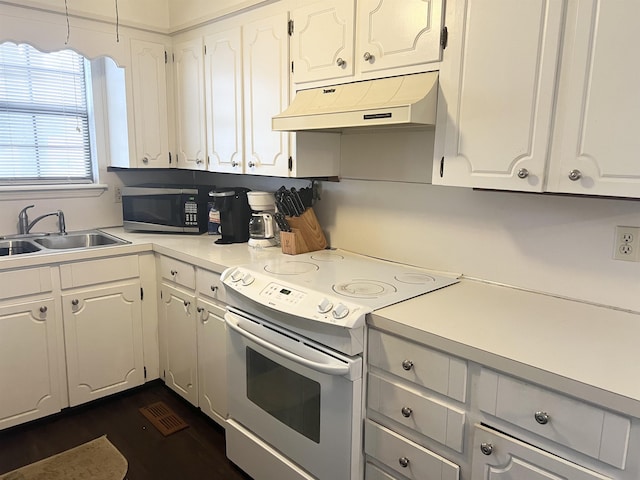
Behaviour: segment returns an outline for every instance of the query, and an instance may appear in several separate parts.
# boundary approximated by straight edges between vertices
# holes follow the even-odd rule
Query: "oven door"
[[[318,479],[357,479],[361,441],[362,358],[344,356],[296,334],[246,313],[231,308],[225,315],[228,332],[229,416],[248,430]]]

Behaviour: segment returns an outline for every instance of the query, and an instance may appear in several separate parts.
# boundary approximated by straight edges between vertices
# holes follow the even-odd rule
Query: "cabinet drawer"
[[[610,478],[563,459],[533,446],[480,425],[476,425],[474,438],[471,474],[471,478],[485,479],[494,478],[525,479],[559,479],[582,480],[611,480]]]
[[[38,267],[40,268],[19,269],[0,272],[0,300],[22,296],[50,292],[52,289],[51,267]]]
[[[60,266],[61,287],[64,289],[97,284],[139,277],[139,268],[137,255],[125,255],[127,256],[114,257],[64,264]]]
[[[191,290],[195,290],[196,286],[195,273],[195,269],[193,265],[165,256],[160,256],[160,273],[162,278],[166,279],[175,284],[180,285]]]
[[[388,381],[374,374],[369,374],[368,381],[368,390],[367,407],[447,446],[462,453],[465,416],[464,411],[453,408],[435,399],[430,398]]]
[[[464,403],[466,399],[467,371],[467,365],[465,361],[400,338],[374,330],[369,330],[369,363],[373,366],[380,368],[414,383]]]
[[[374,458],[405,477],[410,479],[421,480],[427,479],[434,480],[457,480],[459,476],[459,466],[421,446],[410,441],[398,434],[367,419],[365,426],[365,453]]]
[[[376,466],[371,463],[367,462],[365,468],[365,480],[397,480],[396,478],[388,474],[380,469]]]
[[[196,274],[196,282],[198,294],[221,302],[226,303],[226,298],[224,286],[220,278],[220,274],[210,271],[201,269],[197,269]]]
[[[553,441],[621,469],[625,467],[630,430],[630,419],[572,398],[515,379],[483,368],[479,380],[479,408],[483,411]]]

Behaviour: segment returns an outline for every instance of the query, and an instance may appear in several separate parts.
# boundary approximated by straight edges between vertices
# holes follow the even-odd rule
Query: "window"
[[[88,65],[83,57],[69,50],[44,54],[30,46],[3,42],[0,46],[0,185],[67,184],[94,182],[90,128],[92,102],[88,102],[90,86]]]

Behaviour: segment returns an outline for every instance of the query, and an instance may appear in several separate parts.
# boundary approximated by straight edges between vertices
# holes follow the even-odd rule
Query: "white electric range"
[[[375,310],[454,284],[459,280],[452,276],[436,275],[421,269],[338,250],[324,250],[295,256],[280,256],[260,262],[228,269],[221,276],[232,305],[226,313],[229,398],[229,418],[226,431],[227,456],[256,480],[279,478],[298,480],[359,480],[362,476],[362,436],[363,358],[366,316]]]

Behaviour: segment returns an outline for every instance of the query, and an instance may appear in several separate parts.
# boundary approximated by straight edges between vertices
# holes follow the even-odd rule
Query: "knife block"
[[[280,232],[280,236],[282,252],[286,254],[295,255],[324,249],[328,246],[324,233],[323,233],[312,207],[306,209],[304,213],[298,217],[285,217],[291,228],[292,232]]]

